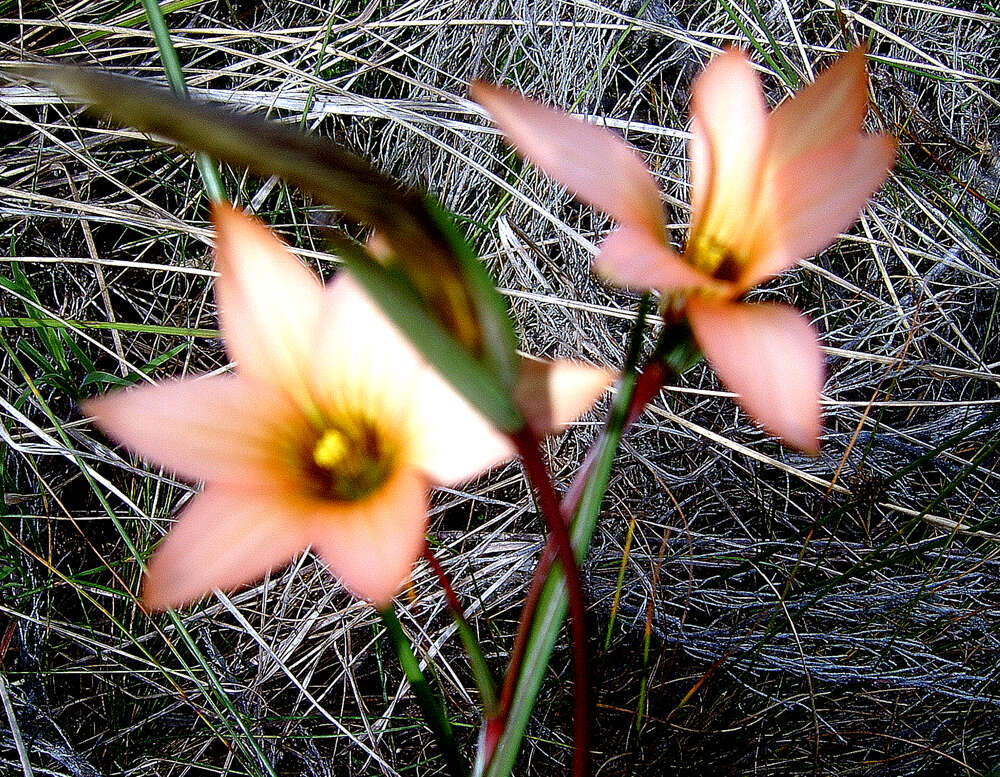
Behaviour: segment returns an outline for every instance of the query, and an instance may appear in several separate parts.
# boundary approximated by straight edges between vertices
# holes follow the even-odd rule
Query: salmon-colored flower
[[[472,97],[486,107],[518,151],[585,201],[610,214],[620,225],[602,244],[594,269],[609,280],[631,288],[660,290],[666,308],[685,312],[703,354],[751,415],[793,446],[815,453],[821,428],[818,398],[825,371],[814,328],[794,309],[778,304],[744,304],[739,299],[752,287],[826,247],[856,219],[861,208],[886,177],[894,161],[896,142],[891,136],[865,134],[860,129],[868,106],[864,48],[847,53],[813,82],[769,114],[758,78],[743,52],[731,49],[714,59],[697,78],[692,89],[692,138],[689,148],[692,195],[691,226],[682,255],[671,249],[656,183],[634,148],[615,134],[529,100],[515,92],[479,82],[472,86]]]
[[[407,576],[423,548],[430,485],[464,482],[515,453],[512,446],[433,371],[347,274],[340,274],[325,288],[264,225],[226,205],[214,207],[220,321],[228,353],[237,363],[235,374],[171,380],[118,392],[84,402],[84,409],[113,438],[160,465],[207,485],[185,510],[149,563],[143,601],[154,610],[192,602],[215,588],[228,589],[254,581],[311,545],[349,590],[381,607],[387,604]],[[541,424],[566,422],[587,408],[611,379],[603,370],[569,362],[555,362],[524,370],[528,380],[539,388],[526,403],[525,415]]]

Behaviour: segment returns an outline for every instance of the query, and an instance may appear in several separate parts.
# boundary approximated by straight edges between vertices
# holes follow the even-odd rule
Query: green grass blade
[[[468,774],[468,766],[458,750],[451,726],[441,702],[433,692],[422,671],[391,603],[388,607],[379,610],[388,637],[393,646],[408,681],[420,707],[426,723],[434,733],[439,745],[445,755],[451,777],[463,777]]]
[[[169,83],[173,91],[180,96],[187,96],[187,89],[180,61],[173,45],[165,19],[157,0],[143,0],[143,5],[160,54],[161,60]],[[196,153],[196,160],[206,192],[213,202],[221,202],[228,198],[217,165],[206,153]]]

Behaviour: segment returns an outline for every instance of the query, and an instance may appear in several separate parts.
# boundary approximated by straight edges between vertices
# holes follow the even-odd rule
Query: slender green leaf
[[[475,683],[479,692],[484,716],[488,718],[496,714],[498,699],[496,683],[476,634],[462,613],[451,610],[453,619],[466,652]]]
[[[447,214],[432,199],[405,187],[373,167],[368,161],[347,152],[328,139],[302,134],[292,127],[185,98],[144,82],[96,71],[52,65],[30,65],[12,69],[25,77],[48,84],[65,97],[90,104],[92,110],[124,125],[128,125],[265,176],[276,175],[320,201],[341,211],[350,219],[370,225],[389,246],[386,262],[403,270],[427,311],[510,390],[517,379],[516,337],[505,304],[485,270]]]
[[[35,304],[34,306],[25,301],[23,306],[28,317],[39,321],[46,320],[40,301],[29,280],[18,264],[12,264],[13,281],[0,275],[0,285],[22,295]],[[39,335],[47,350],[62,368],[69,370],[68,362],[58,333],[46,332],[42,331]]]

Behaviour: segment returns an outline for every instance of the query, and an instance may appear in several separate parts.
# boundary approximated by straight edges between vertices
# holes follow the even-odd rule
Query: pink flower
[[[206,481],[204,491],[193,499],[150,561],[143,596],[148,608],[163,609],[193,602],[215,588],[230,589],[256,580],[310,545],[352,592],[383,607],[396,593],[423,549],[430,486],[463,482],[515,454],[512,446],[439,377],[368,299],[348,275],[340,274],[325,288],[265,226],[227,205],[212,210],[217,232],[216,262],[220,274],[215,286],[227,351],[237,363],[235,374],[179,379],[122,391],[85,402],[84,409],[111,438],[186,478]],[[601,370],[567,361],[525,368],[525,381],[536,388],[525,401],[525,415],[548,429],[583,412],[605,388],[611,376]]]
[[[480,82],[472,86],[472,97],[486,107],[518,151],[564,185],[579,198],[610,214],[620,225],[603,243],[594,269],[613,283],[637,289],[658,289],[665,309],[684,310],[703,353],[727,386],[738,394],[741,405],[767,429],[801,450],[817,452],[821,423],[818,398],[825,372],[814,329],[796,310],[780,304],[746,304],[739,300],[752,287],[826,247],[856,219],[861,208],[886,177],[895,159],[895,138],[863,133],[860,128],[868,106],[864,48],[848,53],[810,84],[769,114],[757,75],[742,52],[731,49],[714,59],[697,78],[692,89],[692,139],[690,143],[692,222],[683,255],[671,249],[656,183],[634,148],[615,134],[529,100],[515,92]]]

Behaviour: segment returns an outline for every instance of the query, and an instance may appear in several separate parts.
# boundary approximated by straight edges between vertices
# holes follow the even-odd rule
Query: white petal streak
[[[695,136],[690,149],[692,169],[692,200],[696,211],[692,226],[692,235],[709,234],[714,241],[733,246],[753,213],[767,141],[767,108],[757,75],[743,52],[731,49],[714,59],[697,78],[692,88],[692,131]]]

